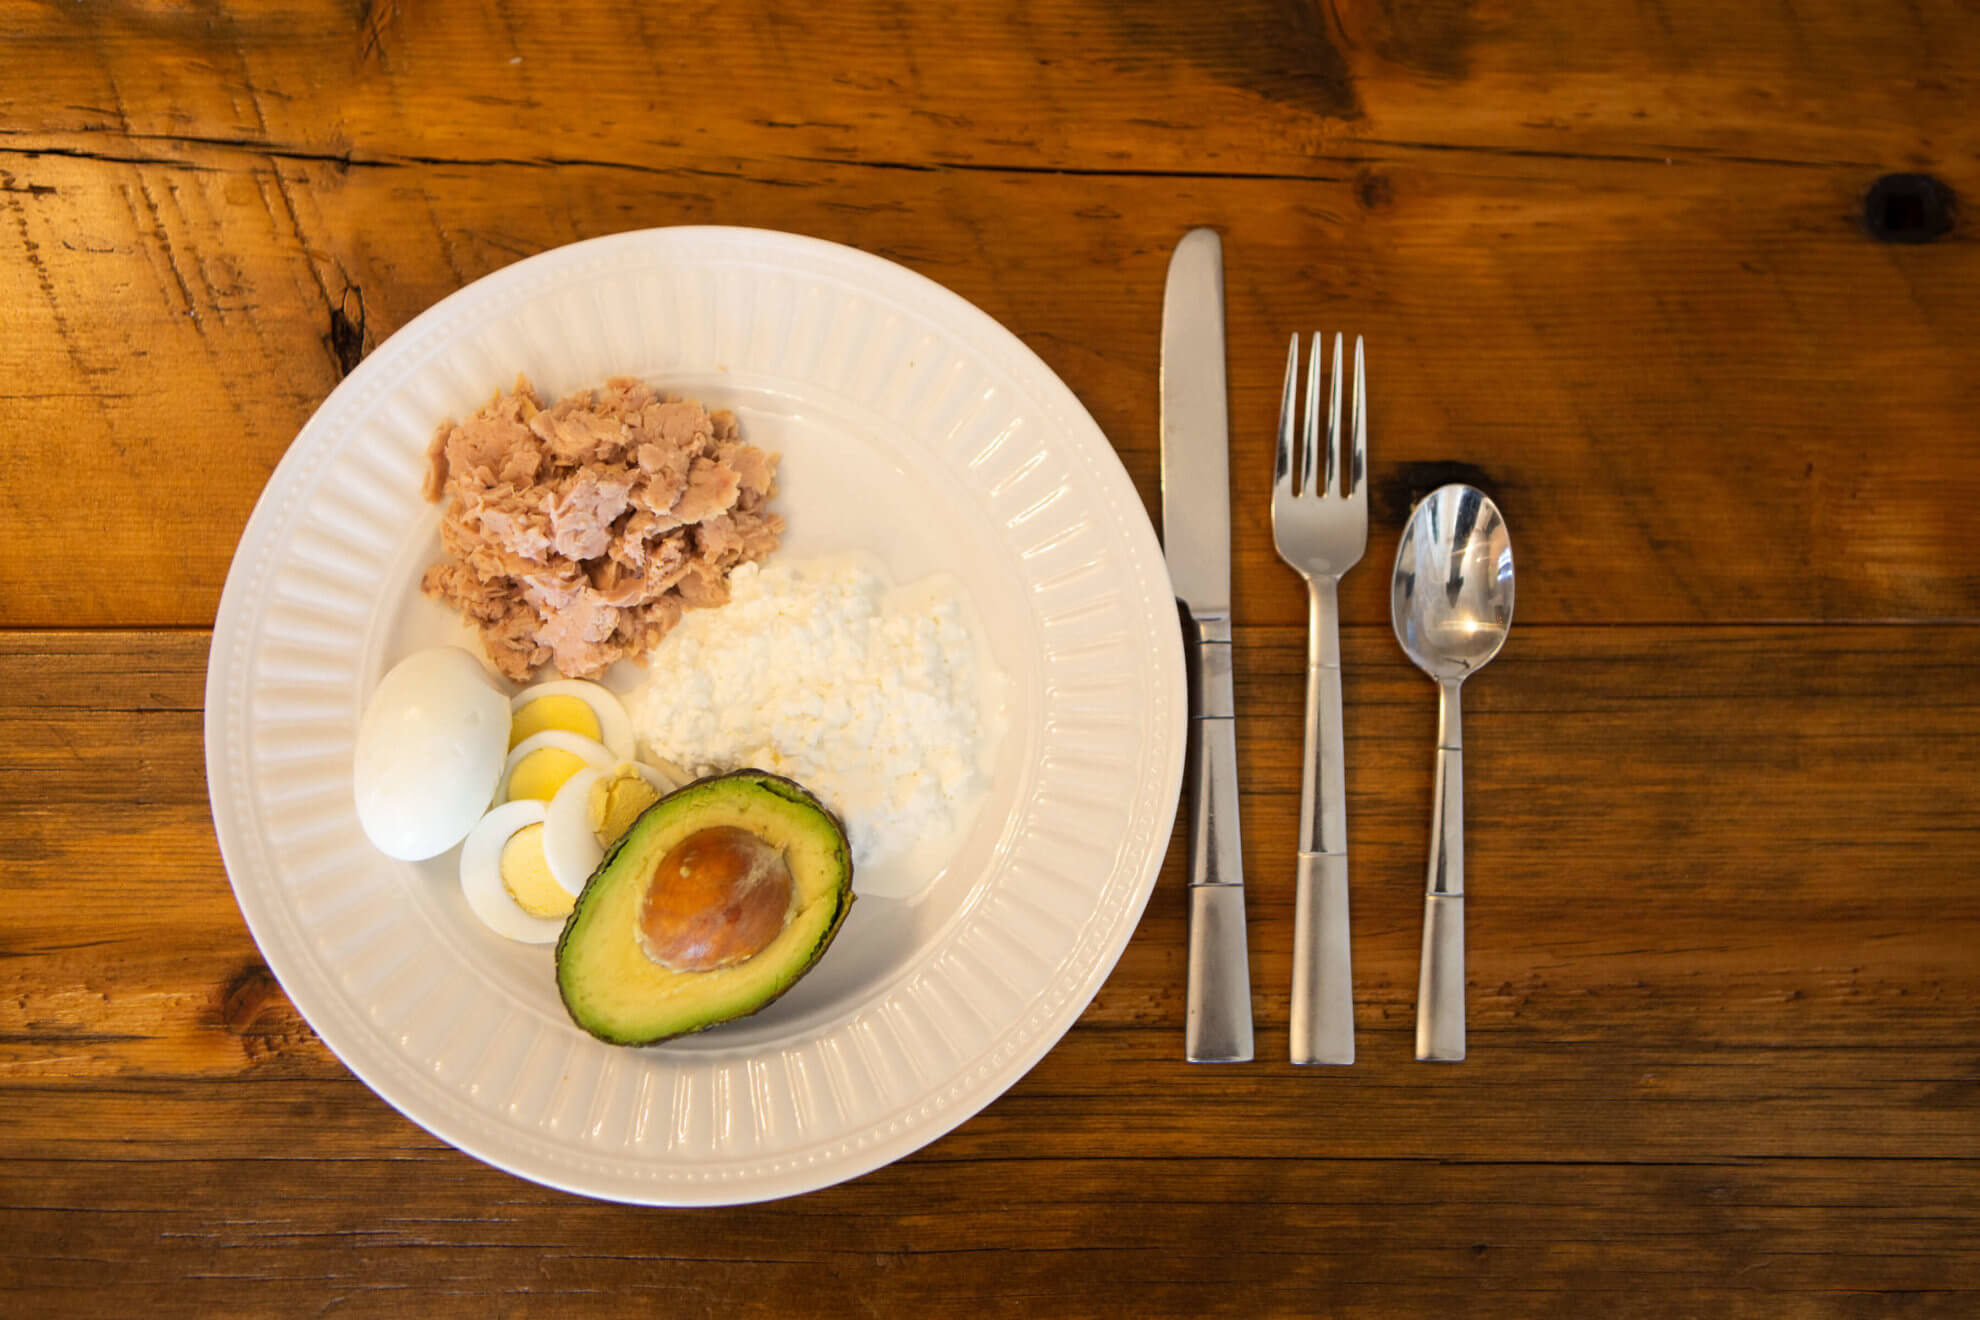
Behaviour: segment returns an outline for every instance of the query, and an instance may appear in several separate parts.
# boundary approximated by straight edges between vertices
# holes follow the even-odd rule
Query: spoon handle
[[[1439,740],[1425,904],[1416,1029],[1416,1058],[1420,1061],[1462,1061],[1465,1056],[1465,1012],[1463,798],[1463,763],[1459,683],[1452,681],[1440,683]]]

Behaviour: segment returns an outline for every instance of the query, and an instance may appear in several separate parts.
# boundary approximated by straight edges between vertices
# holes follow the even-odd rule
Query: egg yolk
[[[534,751],[522,758],[511,773],[506,788],[506,800],[533,799],[549,801],[563,784],[587,764],[581,757],[559,748],[546,747]]]
[[[601,738],[600,722],[590,705],[579,697],[557,694],[534,699],[513,714],[509,745],[511,750],[526,738],[540,732],[555,730],[570,731],[595,741]]]
[[[543,824],[537,823],[525,826],[510,837],[503,846],[498,863],[499,874],[504,887],[520,907],[531,916],[542,918],[567,917],[574,905],[575,899],[556,882],[550,871],[543,848]]]
[[[747,960],[769,945],[783,929],[790,912],[795,883],[783,852],[745,829],[721,825],[690,834],[662,858],[641,905],[638,940],[649,958],[670,970],[689,972],[711,971]]]
[[[622,767],[601,778],[591,787],[587,808],[600,848],[608,848],[626,833],[636,818],[659,799],[659,795],[638,772],[630,767]]]

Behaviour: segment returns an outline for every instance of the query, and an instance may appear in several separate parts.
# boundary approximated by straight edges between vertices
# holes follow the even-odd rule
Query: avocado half
[[[853,901],[851,850],[841,822],[812,795],[792,780],[757,770],[740,770],[690,783],[648,808],[604,857],[582,890],[558,943],[555,962],[559,992],[573,1020],[591,1034],[615,1045],[651,1044],[755,1013],[779,997],[817,962],[841,926]],[[652,961],[640,946],[637,931],[640,908],[659,862],[681,841],[702,830],[724,826],[744,828],[783,852],[793,880],[795,910],[772,943],[742,962],[710,971],[674,971]]]

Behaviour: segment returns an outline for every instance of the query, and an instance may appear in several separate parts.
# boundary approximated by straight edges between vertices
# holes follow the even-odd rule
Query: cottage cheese
[[[984,791],[1001,716],[1000,677],[979,653],[969,611],[954,583],[941,577],[894,589],[872,563],[848,555],[738,567],[731,576],[732,601],[720,609],[690,610],[650,657],[646,678],[627,703],[646,754],[700,775],[751,766],[788,776],[810,789],[843,818],[854,853],[856,890],[902,895],[927,875],[894,875],[885,862],[928,855],[927,843],[959,833]]]

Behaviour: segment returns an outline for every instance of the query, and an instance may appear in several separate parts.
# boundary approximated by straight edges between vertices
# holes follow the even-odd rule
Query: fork
[[[1351,1064],[1355,1059],[1349,928],[1343,725],[1337,593],[1338,579],[1362,559],[1367,541],[1366,398],[1362,339],[1355,338],[1350,453],[1342,455],[1342,336],[1335,334],[1324,457],[1320,446],[1319,409],[1322,380],[1322,337],[1313,336],[1302,420],[1295,443],[1299,335],[1291,336],[1277,438],[1272,508],[1275,545],[1280,558],[1305,578],[1309,588],[1309,635],[1291,1010],[1291,1063]]]

